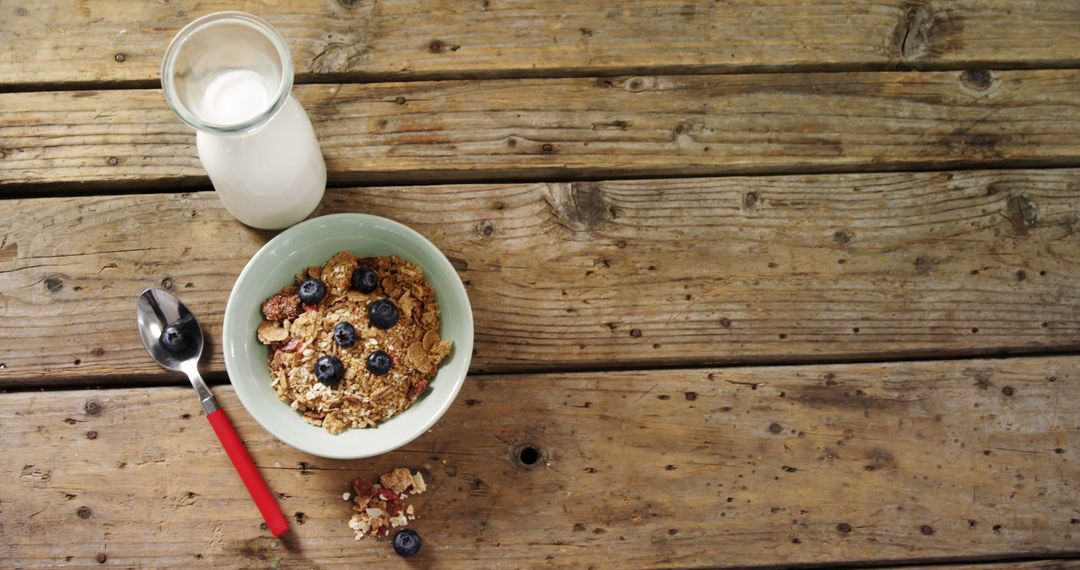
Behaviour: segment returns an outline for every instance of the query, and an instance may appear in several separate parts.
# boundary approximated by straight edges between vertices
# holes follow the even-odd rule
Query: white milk
[[[301,221],[317,207],[324,193],[326,181],[326,167],[309,118],[299,102],[290,94],[285,104],[274,117],[252,132],[233,135],[216,134],[198,130],[197,135],[198,155],[226,209],[244,224],[261,229],[280,229]],[[267,108],[276,92],[276,86],[268,85],[259,73],[241,69],[226,71],[215,76],[205,87],[198,108],[193,110],[205,121],[223,125],[237,124],[255,117]]]

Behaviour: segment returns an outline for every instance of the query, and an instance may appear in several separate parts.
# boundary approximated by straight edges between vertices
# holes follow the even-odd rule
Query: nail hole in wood
[[[526,468],[533,468],[539,463],[542,455],[539,449],[535,446],[531,444],[524,444],[515,450],[515,459],[520,465]]]

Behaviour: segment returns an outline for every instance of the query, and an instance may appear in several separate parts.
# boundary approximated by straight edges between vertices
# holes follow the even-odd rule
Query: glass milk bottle
[[[162,68],[162,87],[170,107],[184,122],[196,129],[198,156],[226,210],[246,225],[262,229],[282,229],[303,220],[317,207],[325,191],[326,167],[311,122],[299,102],[292,96],[293,70],[290,52],[284,38],[264,20],[242,12],[218,12],[197,19],[182,29],[168,46]]]

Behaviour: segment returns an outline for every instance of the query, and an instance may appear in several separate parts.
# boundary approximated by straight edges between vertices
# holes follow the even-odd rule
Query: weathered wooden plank
[[[472,378],[443,420],[403,451],[364,461],[323,461],[285,448],[252,422],[227,387],[216,389],[286,512],[299,518],[295,551],[288,551],[259,528],[259,516],[198,410],[198,403],[189,389],[163,388],[0,394],[4,459],[0,464],[4,566],[92,564],[100,552],[113,564],[157,567],[202,564],[222,567],[404,565],[385,543],[353,542],[341,493],[350,479],[404,465],[423,470],[431,490],[416,497],[420,518],[413,524],[426,542],[420,564],[446,566],[688,567],[947,559],[963,556],[1053,555],[1076,552],[1080,437],[1080,357],[576,374]],[[530,467],[519,462],[523,447],[536,448],[541,459]]]
[[[264,3],[184,0],[166,3],[83,2],[76,9],[63,2],[3,3],[0,33],[0,85],[157,80],[165,45],[189,20],[211,11],[241,9],[266,16],[288,38],[300,80],[436,77],[620,73],[627,69],[698,70],[704,71],[892,67],[1076,65],[1080,60],[1080,10],[1071,0],[967,0],[873,1],[829,0],[809,4],[795,0],[734,0],[723,3],[695,0],[678,3],[650,0],[615,5],[597,0],[533,2],[527,0],[425,1],[406,0]]]
[[[564,368],[911,357],[1073,349],[1080,347],[1080,285],[1075,281],[1080,260],[1080,170],[1052,170],[793,176],[582,183],[385,187],[330,191],[320,213],[359,211],[392,217],[420,230],[454,260],[471,296],[477,330],[474,371]],[[0,201],[0,383],[111,382],[158,372],[138,342],[133,323],[134,299],[146,287],[166,284],[191,305],[216,339],[228,294],[245,261],[273,234],[251,230],[230,219],[212,193]],[[224,371],[219,347],[214,342],[207,371]]]
[[[902,73],[840,73],[467,81],[300,86],[297,91],[313,118],[333,182],[486,180],[745,173],[919,169],[980,165],[1080,165],[1080,70]],[[104,91],[0,94],[0,186],[18,186],[24,194],[65,184],[69,191],[84,192],[123,182],[130,188],[206,184],[189,129],[171,114],[158,90]]]

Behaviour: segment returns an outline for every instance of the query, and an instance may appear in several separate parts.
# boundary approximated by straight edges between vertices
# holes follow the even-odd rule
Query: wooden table
[[[944,564],[951,568],[1074,567],[1080,546],[1080,6],[1076,0],[770,0],[687,1],[363,0],[272,2],[0,2],[0,450],[0,567],[503,567],[655,567]],[[332,461],[305,455],[276,441],[250,419],[230,388],[217,342],[203,367],[295,528],[284,543],[270,537],[181,377],[161,371],[146,355],[134,332],[134,298],[144,287],[161,286],[183,297],[218,339],[227,295],[243,264],[273,233],[246,229],[223,211],[196,158],[192,134],[166,107],[157,81],[163,49],[180,26],[203,13],[232,7],[262,14],[287,36],[298,72],[295,91],[312,117],[329,166],[331,187],[318,213],[369,212],[402,221],[429,237],[453,260],[472,297],[477,331],[473,370],[459,399],[433,430],[400,451],[365,461]],[[422,470],[432,488],[416,499],[424,554],[407,564],[384,542],[353,540],[342,492],[348,481],[402,465]]]

